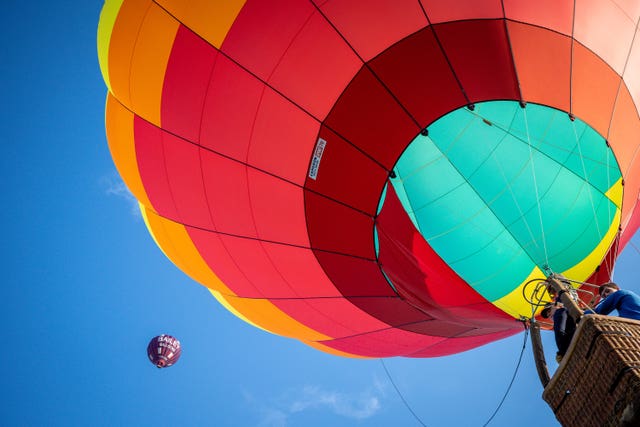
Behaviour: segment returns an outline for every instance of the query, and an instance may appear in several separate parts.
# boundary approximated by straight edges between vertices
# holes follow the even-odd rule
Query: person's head
[[[616,292],[620,289],[618,285],[612,282],[602,284],[599,289],[599,294],[601,298],[605,298],[612,293]]]

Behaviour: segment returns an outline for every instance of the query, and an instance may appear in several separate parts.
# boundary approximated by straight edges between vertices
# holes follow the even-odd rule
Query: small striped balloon
[[[178,361],[181,354],[181,346],[179,340],[169,335],[163,334],[151,339],[146,350],[150,361],[158,368],[165,368],[171,366]]]

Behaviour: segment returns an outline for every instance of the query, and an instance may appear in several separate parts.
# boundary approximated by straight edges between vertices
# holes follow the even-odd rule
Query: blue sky
[[[392,386],[379,360],[353,360],[326,355],[289,339],[278,337],[251,327],[227,312],[201,287],[175,268],[154,244],[113,166],[104,133],[104,107],[106,92],[97,62],[96,31],[102,1],[24,2],[9,0],[2,17],[2,115],[2,180],[4,239],[2,250],[7,295],[0,315],[5,325],[0,362],[3,396],[0,424],[6,426],[98,426],[174,424],[188,426],[419,426]],[[426,426],[482,426],[496,409],[512,377],[524,342],[521,335],[452,357],[420,360],[395,358],[384,361],[402,395]],[[527,341],[524,357],[513,387],[490,426],[558,426],[545,402]],[[184,355],[176,366],[159,371],[148,362],[145,351],[149,338],[165,332],[180,338]],[[640,292],[635,273],[640,256],[630,245],[621,255],[615,278],[623,286]],[[555,370],[553,337],[544,333],[550,368]]]

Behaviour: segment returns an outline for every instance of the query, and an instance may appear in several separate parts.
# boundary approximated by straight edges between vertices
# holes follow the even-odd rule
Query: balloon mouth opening
[[[473,107],[463,106],[444,115],[424,129],[410,142],[394,167],[389,181],[413,226],[435,252],[466,282],[480,284],[478,290],[487,300],[494,301],[514,290],[513,277],[525,277],[548,266],[555,271],[566,271],[578,265],[586,272],[597,267],[588,255],[608,246],[615,236],[622,198],[620,169],[607,141],[585,122],[561,110],[540,104],[501,100],[477,103]],[[378,214],[383,215],[386,189],[378,205]],[[375,254],[381,254],[376,228]],[[496,285],[482,287],[489,279]],[[587,259],[590,265],[580,263]]]
[[[166,366],[166,361],[162,360],[158,360],[160,361],[156,362],[156,367],[160,369],[161,368],[167,367]]]

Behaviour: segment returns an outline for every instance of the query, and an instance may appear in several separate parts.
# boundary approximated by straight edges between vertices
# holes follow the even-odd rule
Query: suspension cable
[[[520,368],[526,346],[529,330],[525,327],[525,331],[523,345],[514,371],[509,384],[506,389],[499,403],[489,418],[483,425],[483,427],[487,427],[499,412],[507,398],[515,381],[515,379]],[[408,410],[420,425],[427,427],[426,425],[411,407],[397,386],[385,364],[383,358],[379,359],[390,382],[403,403]]]
[[[427,427],[417,414],[413,410],[404,397],[396,385],[391,376],[382,358],[379,358],[380,361],[386,373],[389,380],[396,391],[398,395],[404,404],[405,406],[421,426]]]
[[[615,260],[616,260],[619,254],[620,246],[620,242],[621,232],[622,231],[618,230],[617,234],[613,241],[612,245],[614,245],[614,249],[613,256],[609,259],[613,259],[615,261],[610,263],[605,261],[605,265],[607,269],[607,273],[611,281],[614,275],[616,264]],[[631,243],[631,241],[628,242]]]
[[[524,120],[527,138],[532,175],[535,193],[537,207],[540,224],[540,228],[544,252],[546,269],[550,270],[548,253],[546,245],[546,239],[544,229],[544,225],[542,216],[541,203],[538,189],[538,185],[536,177],[534,161],[533,156],[533,152],[526,108],[525,106],[521,109],[523,110]],[[546,275],[551,271],[545,271]]]
[[[489,424],[498,413],[510,392],[520,367],[523,357],[526,346],[529,330],[528,328],[525,328],[525,332],[524,336],[523,345],[519,356],[518,361],[510,382],[500,402],[488,420],[482,425],[485,427]]]
[[[589,198],[596,227],[598,234],[599,239],[601,240],[603,236],[599,226],[597,213],[596,211],[592,193],[590,187],[592,186],[589,180],[584,159],[582,152],[580,141],[580,137],[578,135],[575,123],[575,121],[571,121],[576,144],[583,171],[585,183],[585,187]]]

